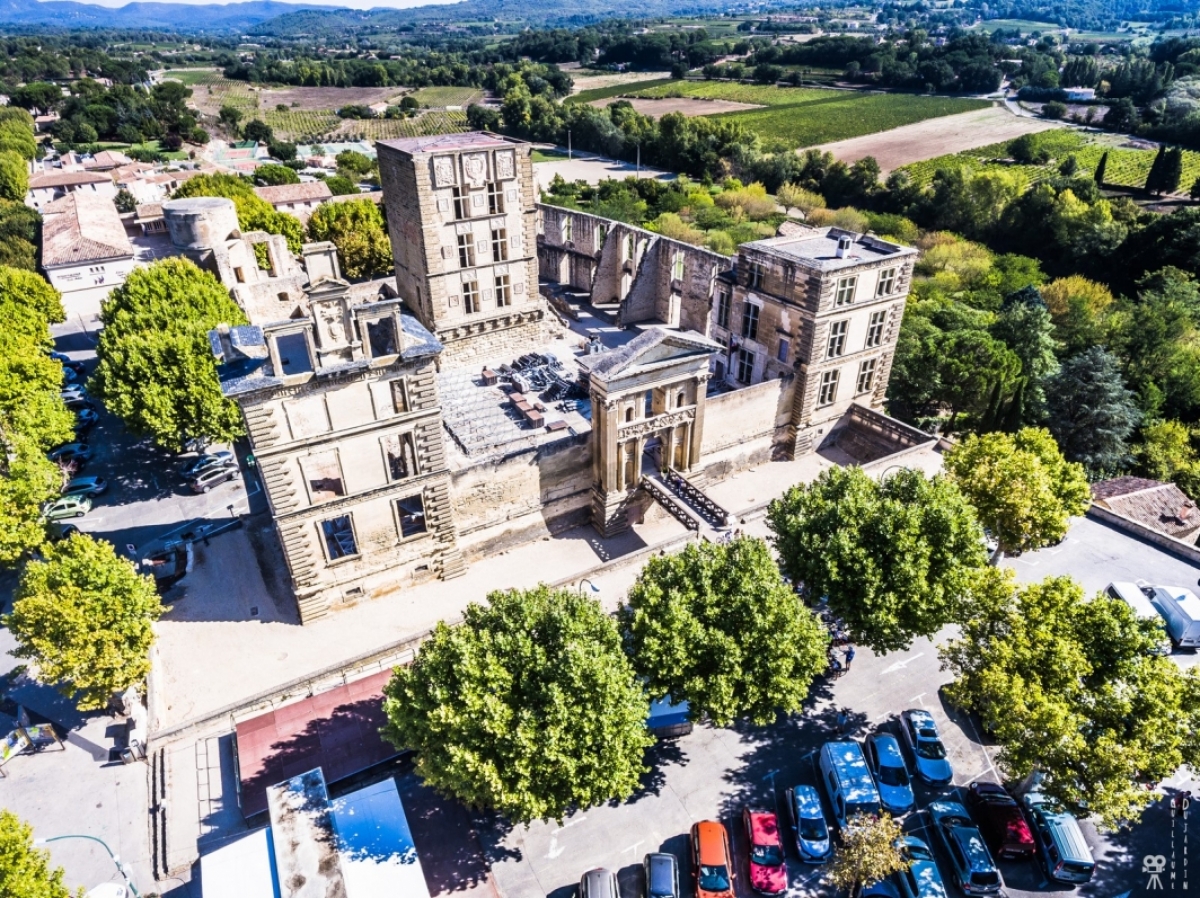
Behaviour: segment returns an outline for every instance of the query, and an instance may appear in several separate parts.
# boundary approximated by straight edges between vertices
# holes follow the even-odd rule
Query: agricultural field
[[[759,106],[788,107],[820,101],[843,100],[860,96],[845,91],[753,84],[730,81],[673,81],[666,84],[626,91],[629,95],[651,98],[693,98],[729,101]]]
[[[412,95],[422,106],[427,107],[466,106],[483,99],[483,90],[471,87],[439,86],[419,88]]]
[[[465,111],[430,111],[410,119],[391,119],[343,120],[330,139],[339,140],[361,139],[370,141],[460,132],[468,130],[467,120]]]
[[[1052,157],[1049,163],[1038,165],[1018,164],[1009,158],[1006,141],[955,154],[938,157],[903,167],[916,183],[928,184],[939,168],[966,167],[974,171],[1003,171],[1014,175],[1027,187],[1056,173],[1059,165],[1069,156],[1075,156],[1081,173],[1091,176],[1105,151],[1109,153],[1105,176],[1105,185],[1137,189],[1143,186],[1155,155],[1155,150],[1106,145],[1075,131],[1057,130],[1042,133],[1037,139],[1038,145],[1047,149]],[[1200,175],[1200,152],[1184,151],[1181,190],[1186,192]]]
[[[197,68],[195,69],[168,69],[160,74],[159,80],[172,80],[180,82],[187,86],[192,87],[198,84],[210,84],[218,80],[224,80],[223,76],[219,70],[207,68]]]
[[[638,113],[657,119],[669,113],[679,112],[688,117],[701,116],[714,116],[734,112],[764,108],[757,105],[723,100],[714,100],[685,97],[681,98],[660,98],[632,97],[626,99]],[[592,105],[604,109],[611,102],[607,100],[593,101]]]
[[[597,76],[573,76],[576,92],[564,102],[575,102],[592,103],[602,100],[614,99],[646,89],[655,88],[678,82],[668,76],[654,73],[615,73],[611,75]]]

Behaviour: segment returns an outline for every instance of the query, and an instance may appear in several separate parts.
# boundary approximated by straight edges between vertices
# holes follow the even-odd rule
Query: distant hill
[[[100,28],[146,28],[179,31],[246,31],[265,21],[316,7],[306,4],[279,2],[275,0],[250,0],[222,5],[181,4],[158,2],[134,2],[118,8],[111,8],[68,0],[57,2],[40,2],[36,0],[0,0],[0,25]],[[341,8],[321,7],[336,13],[342,12]]]

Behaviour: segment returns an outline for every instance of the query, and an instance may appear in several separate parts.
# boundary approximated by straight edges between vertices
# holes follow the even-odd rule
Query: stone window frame
[[[405,543],[432,536],[432,531],[429,526],[429,514],[425,494],[421,488],[412,493],[394,498],[390,503],[392,509],[398,542]],[[421,502],[424,527],[423,531],[405,536],[403,530],[403,524],[400,503],[415,498],[419,498]]]
[[[898,269],[895,267],[881,270],[877,284],[876,295],[878,297],[888,296],[895,292],[895,286],[898,279]]]
[[[741,324],[741,336],[746,340],[757,342],[758,333],[761,319],[762,303],[748,298],[743,301]]]
[[[452,187],[452,201],[455,221],[463,221],[471,218],[471,196],[469,190],[459,187]]]
[[[317,355],[310,321],[298,321],[288,326],[270,330],[267,335],[269,353],[273,368],[281,378],[312,376],[316,372],[317,364]],[[288,373],[284,371],[284,359],[280,353],[279,340],[299,335],[303,336],[308,364],[308,370]]]
[[[825,358],[829,359],[838,358],[845,354],[850,318],[845,318],[831,322],[827,337]]]
[[[675,281],[682,281],[684,276],[686,263],[684,250],[678,249],[672,254],[671,267],[671,279]]]
[[[309,506],[316,507],[338,499],[344,498],[349,495],[346,483],[343,466],[338,447],[334,446],[316,452],[312,452],[297,459],[308,496]],[[310,463],[320,459],[327,459],[331,456],[337,469],[337,481],[340,491],[324,498],[315,498],[313,486],[314,482],[312,475],[318,472],[310,468]]]
[[[491,229],[491,237],[493,261],[498,262],[508,261],[509,256],[508,252],[509,248],[507,229],[502,226],[497,227],[493,226]]]
[[[597,222],[594,233],[595,248],[596,252],[601,250],[606,239],[608,231],[606,223],[601,222]]]
[[[887,320],[887,310],[883,310],[872,313],[870,318],[868,328],[865,344],[865,348],[874,348],[882,345],[884,332]]]
[[[487,205],[488,215],[496,215],[505,214],[506,210],[505,203],[505,192],[504,185],[496,181],[488,181],[486,187]]]
[[[827,407],[835,403],[840,379],[840,369],[833,369],[822,373],[817,398],[817,408]]]
[[[747,286],[752,289],[762,288],[761,287],[765,278],[765,267],[762,262],[755,260],[748,260],[747,277]]]
[[[388,484],[408,482],[424,474],[422,463],[418,453],[416,431],[415,427],[411,426],[396,430],[379,438],[379,445]],[[401,451],[404,447],[404,442],[406,438],[411,442],[413,469],[409,474],[403,477],[393,477],[391,463],[386,442],[393,438],[398,438]]]
[[[560,228],[561,240],[563,244],[569,244],[573,243],[574,235],[574,224],[573,217],[569,214],[563,214],[560,219]]]
[[[843,307],[854,303],[858,282],[858,275],[851,275],[845,277],[839,278],[836,285],[834,307]]]
[[[495,286],[495,294],[496,304],[498,308],[504,308],[512,305],[512,293],[511,276],[507,273],[502,274],[496,274],[494,278]]]
[[[366,355],[372,363],[385,359],[391,361],[400,355],[402,347],[402,325],[398,315],[390,311],[385,313],[356,316],[359,336]],[[383,320],[391,320],[395,342],[395,352],[376,356],[373,351],[369,335],[369,326]]]
[[[786,364],[788,360],[788,356],[790,352],[790,343],[789,339],[785,337],[781,337],[778,343],[776,357],[778,362]]]
[[[753,382],[753,378],[756,361],[753,351],[743,348],[739,348],[736,353],[734,366],[735,370],[734,376],[737,381],[744,384],[749,385]]]
[[[471,232],[467,231],[456,235],[458,256],[460,268],[465,269],[474,268],[476,261],[476,250],[474,236]]]
[[[402,376],[389,380],[392,409],[395,414],[406,414],[412,411],[412,404],[408,386],[408,377]],[[398,393],[403,403],[404,408],[399,408],[396,401]]]
[[[861,395],[869,393],[873,390],[875,383],[875,376],[877,369],[878,358],[873,357],[864,360],[860,363],[856,382],[856,395]]]
[[[716,313],[716,325],[726,330],[729,330],[730,324],[730,318],[732,307],[732,293],[723,286],[717,294]]]
[[[481,311],[481,302],[482,300],[478,280],[462,281],[462,295],[464,314],[474,314]]]
[[[315,522],[320,540],[322,544],[328,566],[344,563],[361,557],[362,552],[354,522],[353,512],[348,511]],[[334,555],[331,547],[333,543],[341,545],[341,541],[337,539],[335,534],[327,530],[327,526],[341,519],[345,519],[348,523],[350,540],[353,546],[353,551],[345,551],[341,554]]]

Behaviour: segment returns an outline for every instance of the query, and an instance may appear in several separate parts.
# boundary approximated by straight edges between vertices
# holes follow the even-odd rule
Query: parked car
[[[971,819],[965,808],[957,802],[940,800],[929,803],[928,810],[933,827],[951,860],[953,877],[956,883],[968,896],[985,895],[998,895],[1002,887],[1001,877],[978,828]]]
[[[808,785],[798,785],[787,790],[787,803],[800,859],[807,863],[822,863],[828,860],[832,852],[832,844],[827,823],[823,811],[819,795],[815,787]]]
[[[67,539],[73,534],[81,532],[79,528],[73,524],[51,521],[48,525],[48,533],[49,539],[53,542],[58,542]]]
[[[692,865],[695,878],[695,888],[696,898],[735,898],[733,883],[735,876],[728,834],[723,824],[718,821],[705,820],[694,824],[691,830]]]
[[[85,496],[64,496],[56,500],[44,504],[42,508],[43,516],[50,522],[71,518],[82,517],[92,509],[92,501]]]
[[[190,487],[196,493],[207,493],[215,486],[240,477],[239,468],[227,466],[211,466],[204,469],[188,482]]]
[[[1035,843],[1029,827],[1016,801],[1001,785],[988,782],[972,782],[967,791],[967,802],[994,856],[1001,859],[1030,858],[1035,850]]]
[[[60,390],[60,394],[65,402],[76,400],[90,401],[91,397],[82,385],[74,384],[76,385],[66,385]]]
[[[79,495],[91,497],[102,495],[108,490],[108,482],[101,477],[93,476],[73,477],[67,484],[63,491],[63,495]]]
[[[1056,882],[1078,884],[1090,882],[1095,870],[1095,862],[1076,819],[1048,796],[1035,790],[1023,795],[1023,803],[1037,847],[1037,852],[1048,877]]]
[[[74,385],[81,380],[81,376],[78,374],[71,368],[64,366],[62,371],[63,381],[64,385]]]
[[[236,465],[236,459],[233,453],[229,451],[222,450],[214,452],[203,454],[183,467],[180,472],[181,479],[191,480],[207,469],[215,467],[228,467]]]
[[[683,898],[680,886],[678,862],[674,855],[667,853],[651,853],[645,855],[643,864],[645,876],[647,898]]]
[[[784,851],[776,813],[745,808],[743,812],[743,821],[747,835],[749,878],[751,887],[758,893],[768,895],[782,895],[788,890],[788,876]]]
[[[604,868],[596,868],[585,873],[581,879],[578,892],[579,898],[620,898],[618,882],[615,874],[611,871]]]
[[[911,810],[915,803],[912,787],[905,760],[895,737],[887,733],[877,733],[868,737],[864,746],[864,753],[878,788],[883,808],[893,815],[902,815]]]
[[[94,411],[96,406],[91,397],[84,393],[76,391],[72,393],[63,393],[62,396],[65,406],[69,410],[77,412],[90,410]]]
[[[894,875],[893,881],[902,898],[947,898],[947,891],[931,850],[927,843],[917,837],[909,835],[902,838],[900,847],[904,855],[911,862],[909,868]]]
[[[53,450],[47,455],[51,461],[65,465],[72,465],[79,471],[93,457],[93,451],[89,445],[84,443],[69,443]]]
[[[1152,586],[1151,602],[1163,617],[1167,631],[1173,643],[1180,649],[1200,650],[1200,598],[1187,588],[1176,586]]]
[[[936,786],[949,785],[953,778],[953,770],[946,756],[946,752],[935,721],[930,713],[922,709],[912,709],[901,713],[901,730],[905,741],[914,757],[914,770],[918,778],[927,784]]]
[[[98,414],[93,407],[82,407],[76,410],[76,419],[74,427],[77,434],[82,434],[87,432],[98,422]]]
[[[860,894],[860,898],[901,898],[894,884],[889,879],[885,879],[864,887]]]
[[[50,357],[61,364],[65,369],[70,371],[78,377],[82,377],[86,370],[83,363],[72,359],[68,356],[62,353],[52,350],[49,354]]]

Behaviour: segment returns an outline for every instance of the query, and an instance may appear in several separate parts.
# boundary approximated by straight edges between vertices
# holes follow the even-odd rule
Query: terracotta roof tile
[[[133,257],[133,249],[112,199],[91,193],[72,192],[44,207],[42,235],[42,265],[46,268],[67,266],[112,259],[129,258]]]
[[[1135,521],[1147,527],[1175,538],[1190,541],[1200,529],[1200,512],[1193,501],[1174,484],[1134,477],[1120,477],[1092,485],[1093,497],[1098,504],[1118,514]]]
[[[299,183],[255,188],[255,193],[260,197],[273,205],[327,199],[332,196],[330,189],[323,181],[312,181]]]

